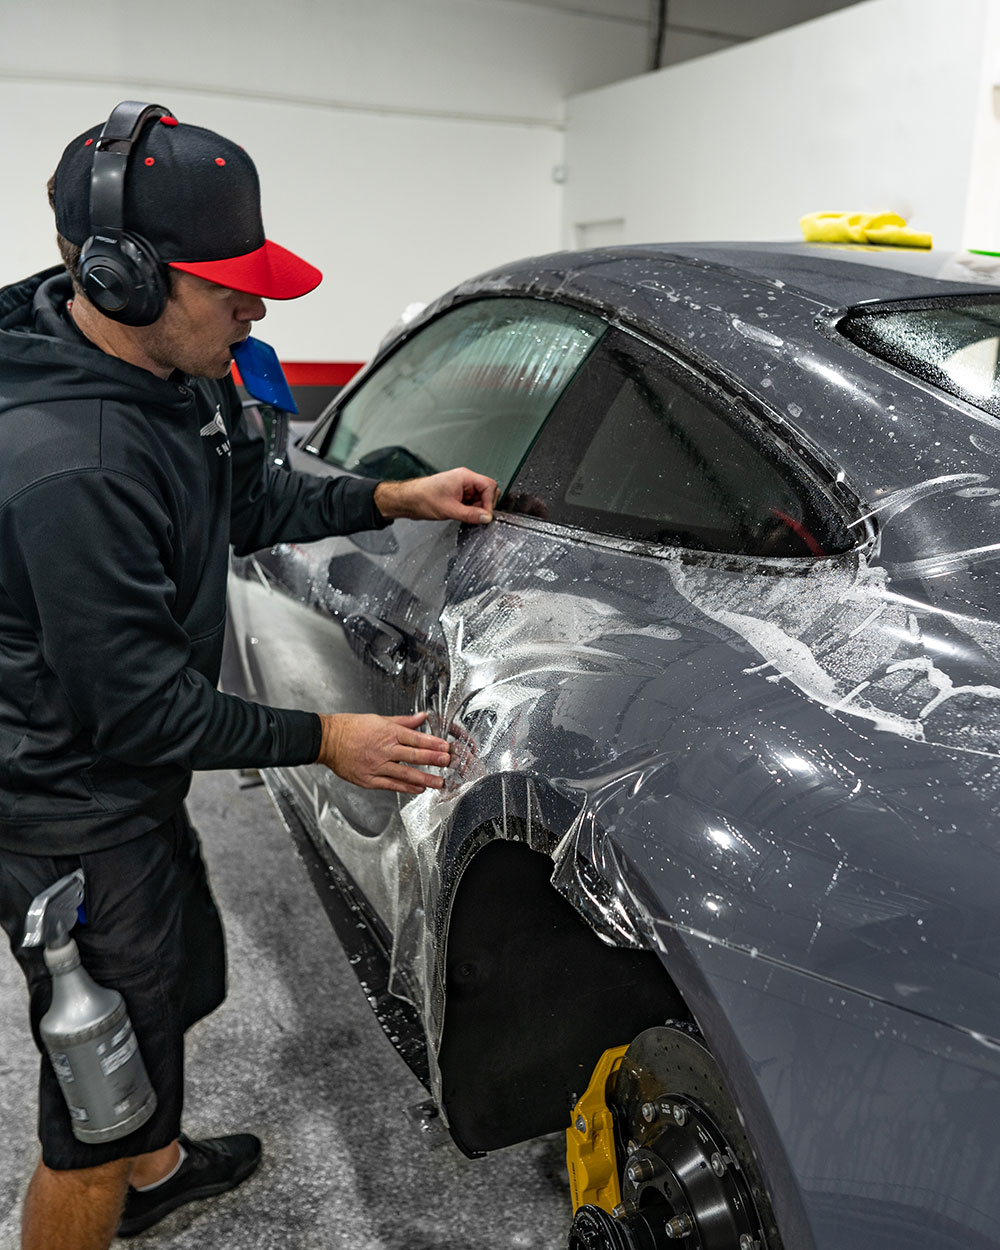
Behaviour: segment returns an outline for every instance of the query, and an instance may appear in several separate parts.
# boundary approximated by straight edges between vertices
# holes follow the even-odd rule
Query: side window
[[[568,308],[528,299],[494,298],[464,305],[438,318],[401,347],[343,405],[323,455],[331,463],[368,477],[399,479],[464,465],[495,478],[505,488],[552,408],[607,327],[599,318]]]
[[[807,467],[783,452],[737,403],[670,360],[664,353],[615,332],[587,362],[572,390],[539,439],[501,506],[597,532],[715,551],[768,556],[824,556],[854,545],[846,526]]]

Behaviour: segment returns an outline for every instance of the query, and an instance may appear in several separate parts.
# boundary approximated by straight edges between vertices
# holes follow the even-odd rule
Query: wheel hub
[[[623,1171],[621,1217],[628,1219],[638,1213],[647,1223],[655,1213],[663,1230],[654,1243],[657,1250],[685,1242],[702,1250],[763,1250],[754,1207],[737,1157],[701,1107],[687,1098],[671,1096],[643,1103],[639,1141],[631,1140]]]
[[[675,1028],[650,1030],[635,1040],[622,1062],[611,1103],[616,1123],[616,1153],[622,1162],[621,1201],[612,1214],[595,1206],[579,1207],[569,1237],[569,1250],[667,1250],[671,1247],[686,1247],[690,1250],[780,1250],[780,1240],[771,1222],[760,1219],[759,1204],[769,1210],[751,1153],[712,1058],[697,1039]]]
[[[579,1208],[570,1231],[568,1250],[657,1250],[661,1244],[656,1230],[640,1212],[627,1217],[614,1217],[599,1207],[586,1205]]]

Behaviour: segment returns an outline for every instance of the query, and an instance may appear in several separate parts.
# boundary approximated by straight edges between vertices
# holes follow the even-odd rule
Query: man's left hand
[[[499,489],[495,480],[464,468],[455,469],[421,478],[398,482],[386,481],[379,483],[374,492],[375,504],[386,519],[402,518],[432,520],[453,519],[472,524],[488,524],[493,518],[493,511],[499,496]]]

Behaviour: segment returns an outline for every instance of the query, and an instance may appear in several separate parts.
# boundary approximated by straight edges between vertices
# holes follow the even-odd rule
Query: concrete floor
[[[258,1173],[234,1193],[181,1209],[130,1244],[194,1249],[238,1246],[243,1250],[562,1250],[571,1217],[561,1134],[469,1161],[447,1141],[430,1150],[405,1112],[425,1096],[378,1026],[263,788],[240,789],[235,773],[212,773],[197,777],[189,806],[202,837],[229,939],[230,993],[226,1005],[190,1033],[186,1131],[194,1136],[249,1129],[263,1138],[265,1159]],[[20,1199],[36,1157],[33,1102],[38,1060],[25,1023],[23,981],[5,945],[0,950],[0,1250],[17,1250]]]

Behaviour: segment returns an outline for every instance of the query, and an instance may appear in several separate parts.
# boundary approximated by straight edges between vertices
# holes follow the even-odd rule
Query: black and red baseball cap
[[[322,272],[302,258],[265,237],[261,213],[259,178],[254,164],[243,148],[210,130],[179,122],[171,116],[162,116],[145,125],[129,154],[124,193],[124,229],[148,242],[164,264],[236,290],[272,299],[293,299],[312,291],[322,280]],[[54,206],[58,233],[81,247],[93,232],[90,216],[91,171],[94,153],[102,130],[101,123],[75,138],[66,148],[55,173]]]

